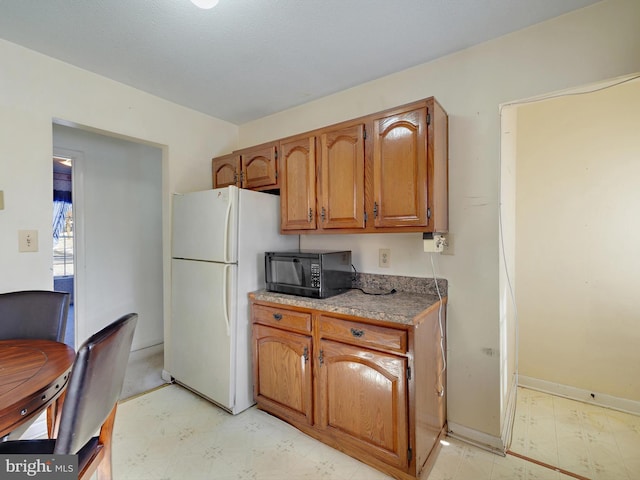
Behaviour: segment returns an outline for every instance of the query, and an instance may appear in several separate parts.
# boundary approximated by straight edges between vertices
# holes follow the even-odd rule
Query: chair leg
[[[99,438],[99,443],[102,448],[97,457],[91,461],[79,475],[79,480],[90,480],[95,472],[97,480],[112,480],[112,438],[117,407],[116,404],[103,424],[100,431]]]
[[[112,411],[104,423],[100,431],[99,441],[104,445],[104,458],[99,464],[96,472],[97,474],[97,480],[112,480],[112,438],[117,407],[117,402]]]
[[[57,438],[60,419],[60,415],[64,401],[66,390],[61,393],[59,397],[50,404],[47,408],[47,434],[50,439]]]

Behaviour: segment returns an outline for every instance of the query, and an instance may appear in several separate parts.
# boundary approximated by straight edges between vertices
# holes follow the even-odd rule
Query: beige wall
[[[163,190],[162,206],[165,320],[169,311],[170,233],[170,193],[174,191],[189,191],[211,188],[210,157],[236,147],[238,128],[233,125],[188,109],[10,43],[0,40],[0,190],[4,191],[5,208],[0,213],[0,291],[52,288],[52,122],[56,118],[72,124],[89,127],[102,133],[112,133],[125,138],[137,139],[162,148]],[[39,251],[35,253],[19,253],[17,240],[19,229],[35,229],[39,235]]]
[[[499,105],[506,102],[617,76],[640,70],[640,3],[635,0],[606,1],[441,59],[373,81],[305,105],[240,126],[240,144],[245,147],[434,95],[449,113],[450,131],[450,229],[454,236],[455,252],[453,256],[435,256],[436,272],[449,280],[448,336],[448,415],[450,426],[459,434],[503,449],[510,386],[513,382],[514,364],[513,314],[506,305],[509,295],[499,270],[498,206],[500,187],[500,126]],[[369,272],[377,271],[378,248],[392,248],[392,267],[383,273],[431,276],[430,257],[423,252],[420,235],[352,236],[334,238],[302,236],[302,246],[348,247],[358,251],[358,269]],[[504,229],[512,233],[514,228],[512,215]]]
[[[640,253],[640,214],[640,80],[586,94],[562,97],[520,106],[517,110],[517,196],[516,249],[517,301],[520,323],[520,375],[592,392],[640,402],[640,384],[637,379],[640,362]]]

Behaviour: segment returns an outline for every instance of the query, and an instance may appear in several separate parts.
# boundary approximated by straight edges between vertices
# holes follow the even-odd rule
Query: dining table
[[[4,437],[29,420],[34,419],[47,408],[54,408],[54,415],[57,415],[58,402],[63,396],[76,354],[73,348],[63,343],[49,340],[35,339],[11,339],[9,340],[0,340],[0,439]],[[51,436],[53,426],[48,418],[48,432]]]

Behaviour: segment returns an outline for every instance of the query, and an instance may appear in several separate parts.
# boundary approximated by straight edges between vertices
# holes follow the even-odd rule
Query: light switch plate
[[[19,230],[18,233],[19,248],[19,252],[38,252],[38,230]]]
[[[0,210],[3,210],[4,208],[4,193],[1,189],[0,191]]]

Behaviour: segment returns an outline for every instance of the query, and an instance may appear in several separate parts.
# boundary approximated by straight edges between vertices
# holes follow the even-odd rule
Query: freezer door
[[[169,373],[180,383],[190,388],[227,409],[233,409],[235,386],[235,369],[236,307],[235,303],[236,265],[173,259],[172,264],[172,314],[170,332],[171,365]]]
[[[172,208],[172,257],[227,263],[237,263],[237,243],[238,189],[230,185],[230,187],[183,194],[174,194]]]

